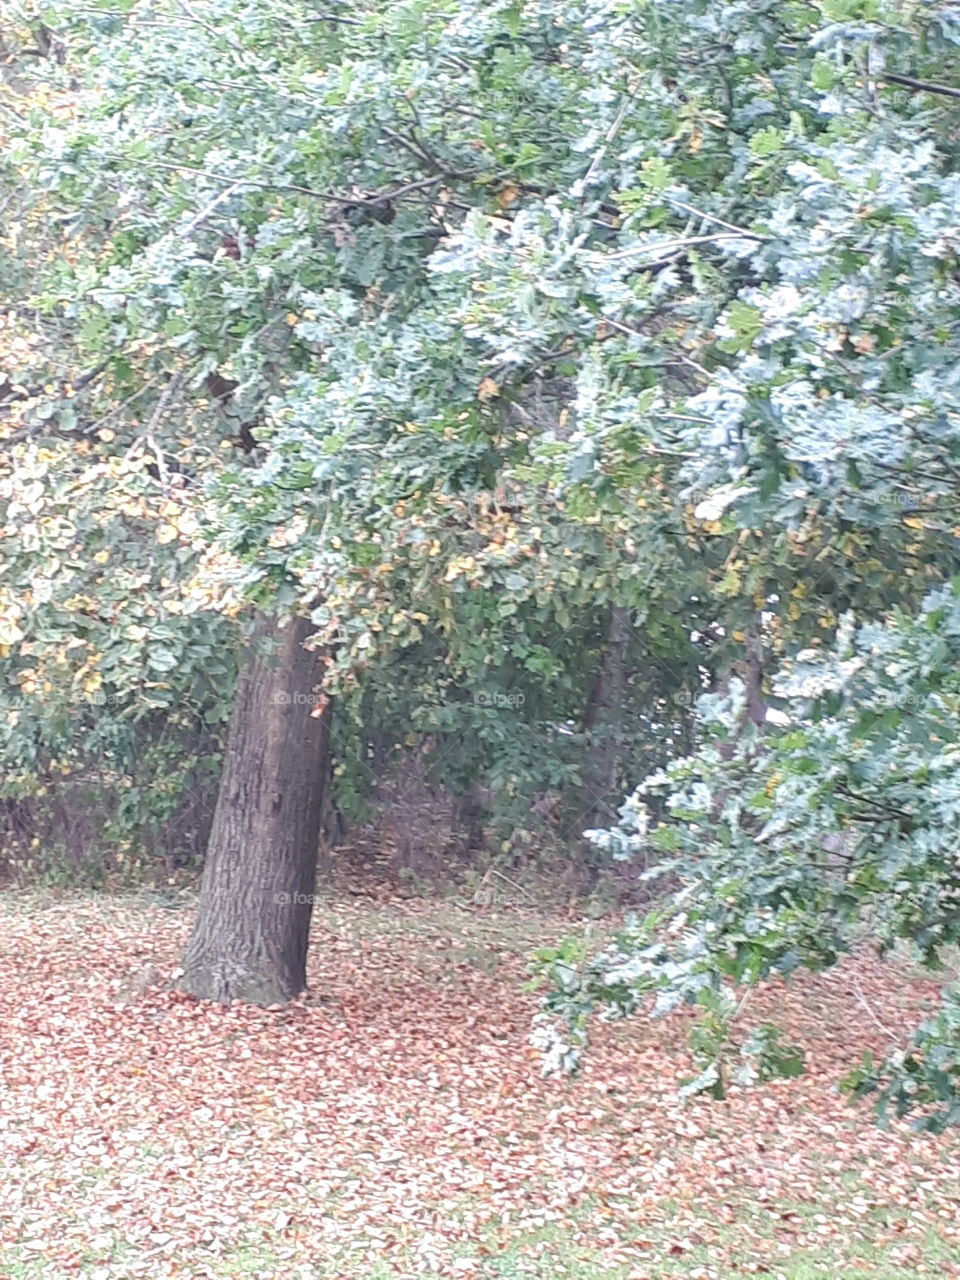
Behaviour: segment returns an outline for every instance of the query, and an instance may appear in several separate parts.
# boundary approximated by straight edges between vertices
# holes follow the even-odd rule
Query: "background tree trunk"
[[[576,893],[590,893],[598,883],[603,858],[596,848],[584,838],[584,831],[611,826],[622,798],[618,781],[622,728],[622,708],[627,686],[630,638],[630,610],[623,606],[611,606],[606,621],[606,637],[600,666],[588,699],[583,725],[587,737],[581,783],[574,788],[565,808],[564,824],[572,855],[567,880],[570,889]]]
[[[312,630],[309,620],[297,619],[268,647],[269,623],[261,626],[256,650],[240,673],[215,814],[202,877],[198,915],[183,963],[182,989],[199,997],[225,1002],[236,998],[263,1005],[287,1002],[304,988],[320,824],[329,755],[329,709],[320,717],[312,716],[323,671],[321,656],[302,647]]]
[[[622,797],[618,777],[622,729],[622,709],[627,686],[629,646],[631,635],[629,608],[614,605],[610,610],[604,659],[587,713],[586,727],[591,739],[585,770],[584,787],[581,794],[582,830],[608,826],[615,819]]]

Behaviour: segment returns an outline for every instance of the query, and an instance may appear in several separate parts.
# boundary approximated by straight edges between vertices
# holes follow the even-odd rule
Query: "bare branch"
[[[196,215],[190,221],[187,225],[177,233],[181,239],[185,239],[221,204],[242,188],[242,182],[236,182],[223,190]]]
[[[0,446],[8,448],[42,434],[48,425],[48,421],[42,419],[17,430],[0,442]],[[44,392],[43,384],[12,391],[0,405],[0,413],[4,412],[15,403],[34,398]],[[97,367],[73,381],[65,380],[61,385],[61,394],[69,386],[75,391],[82,390],[103,373],[109,364],[109,360],[105,360]]]
[[[744,234],[740,229],[733,232],[721,232],[689,237],[677,237],[647,245],[638,245],[607,255],[608,260],[619,260],[646,253],[656,254],[686,250],[686,248],[708,243],[715,243],[742,238]],[[754,234],[751,238],[762,239]]]
[[[154,434],[170,404],[184,383],[186,375],[182,370],[173,374],[161,393],[142,432],[133,442],[125,455],[126,460],[131,458],[139,448],[146,445],[155,456],[159,481],[165,487],[168,481],[167,469],[163,454],[156,441]]]
[[[705,212],[667,195],[666,198],[671,205],[703,220],[723,227],[732,232],[736,233],[742,237],[759,241],[765,241],[767,237],[740,227],[711,214]]]
[[[907,76],[885,72],[882,78],[886,82],[909,88],[918,92],[926,92],[956,99],[960,99],[960,88],[924,81]]]
[[[579,198],[583,195],[622,125],[630,105],[633,100],[632,95],[625,94],[619,110],[614,120],[606,134],[601,145],[596,152],[584,176],[576,181],[571,189],[571,193],[575,198]]]
[[[286,184],[224,174],[188,164],[152,160],[145,162],[145,167],[177,172],[196,174],[212,180],[226,183],[233,188],[244,186],[265,190],[286,191],[302,194],[334,204],[352,205],[377,209],[402,196],[433,186],[442,180],[442,174],[421,179],[372,195],[365,196],[316,189],[297,184]],[[117,156],[116,159],[132,164],[129,158]]]

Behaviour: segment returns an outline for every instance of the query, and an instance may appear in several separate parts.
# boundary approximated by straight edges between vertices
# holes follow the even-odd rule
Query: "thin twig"
[[[838,784],[836,789],[837,794],[858,804],[864,804],[897,818],[914,822],[914,815],[908,811],[894,805],[859,794],[847,787]]]
[[[882,1023],[865,997],[861,988],[858,976],[855,972],[852,977],[855,995],[876,1027],[891,1041],[896,1042],[901,1038]]]
[[[242,45],[228,36],[222,23],[219,27],[207,22],[204,18],[197,14],[188,0],[177,0],[177,4],[183,16],[209,34],[214,40],[223,39],[228,46],[242,55],[245,51]]]
[[[129,460],[140,446],[147,445],[153,453],[157,463],[158,477],[162,486],[166,487],[168,478],[167,469],[163,454],[156,441],[154,431],[159,424],[171,401],[182,386],[186,376],[185,372],[181,370],[173,374],[158,399],[142,432],[132,443],[125,456],[125,461]]]
[[[356,27],[360,27],[364,25],[361,20],[350,18],[328,13],[324,13],[306,19],[306,25],[323,22],[329,22]]]
[[[701,244],[711,243],[743,238],[743,232],[738,230],[734,232],[721,232],[690,237],[675,237],[668,240],[646,245],[638,245],[606,256],[607,260],[618,260],[644,253],[659,253],[681,250]]]
[[[114,418],[132,403],[145,394],[156,382],[159,375],[155,375],[143,385],[100,418],[91,423],[84,429],[88,433],[97,431]]]
[[[595,154],[584,176],[573,184],[571,194],[577,198],[582,196],[622,125],[630,105],[633,99],[632,95],[625,95],[617,115],[607,132],[601,145]]]
[[[666,197],[670,204],[690,214],[698,217],[705,221],[724,227],[742,237],[763,242],[768,238],[756,232],[750,231],[728,222],[714,215],[705,212],[672,197]]]
[[[384,134],[398,145],[402,147],[422,163],[428,165],[436,174],[444,171],[441,163],[420,144],[404,136],[388,126],[380,126]]]
[[[239,190],[243,185],[242,181],[238,181],[223,190],[198,213],[184,228],[177,232],[178,236],[182,239],[186,239],[192,231],[198,227],[219,205],[223,203]]]
[[[28,387],[13,389],[0,401],[0,412],[4,411],[15,403],[35,398],[43,392],[45,384],[35,384]],[[93,369],[81,375],[75,379],[66,379],[61,384],[62,390],[69,386],[75,391],[82,390],[105,371],[110,360],[104,360]]]
[[[153,160],[145,162],[145,167],[177,172],[193,173],[215,181],[225,182],[233,186],[250,186],[258,189],[295,192],[332,203],[379,209],[385,204],[400,197],[432,186],[443,180],[440,174],[410,182],[392,190],[386,190],[374,196],[363,196],[320,190],[297,184],[289,184],[263,181],[247,177],[241,178],[182,163],[174,163]],[[117,156],[117,160],[128,158]]]
[[[534,901],[532,895],[520,884],[495,868],[490,867],[487,874],[492,874],[500,878],[514,887],[530,901]]]
[[[747,987],[736,1008],[730,1019],[731,1023],[738,1019],[746,1008],[752,997],[754,990],[752,987]]]
[[[8,448],[41,435],[49,425],[56,427],[56,421],[42,419],[14,432],[0,442],[0,446]],[[68,382],[61,384],[61,393],[67,385],[72,387],[74,391],[80,390],[91,382],[105,370],[110,361],[103,361],[100,365],[72,383]],[[43,386],[24,389],[24,392],[18,392],[8,399],[6,403],[0,406],[0,413],[16,401],[33,398],[43,392]]]

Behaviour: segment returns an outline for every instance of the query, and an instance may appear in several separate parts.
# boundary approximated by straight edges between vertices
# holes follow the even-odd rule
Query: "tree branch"
[[[15,403],[35,398],[42,393],[46,384],[42,383],[27,387],[17,388],[6,379],[0,388],[3,397],[0,401],[0,412],[4,412]],[[70,387],[75,391],[82,390],[105,371],[109,363],[108,359],[103,361],[93,369],[75,379],[66,379],[61,382],[61,390]]]
[[[905,820],[912,825],[916,819],[913,814],[896,806],[857,793],[843,786],[837,786],[836,790],[838,795],[859,804],[864,804],[878,810],[890,817],[886,818],[876,818],[872,819],[866,814],[856,815],[858,821],[878,821],[896,819]]]
[[[365,196],[316,189],[297,184],[270,182],[224,174],[192,165],[151,160],[144,163],[144,167],[176,172],[191,173],[213,180],[226,183],[232,187],[246,186],[264,190],[285,191],[302,194],[331,203],[379,209],[384,205],[400,197],[435,185],[443,180],[443,174],[416,180],[377,194]],[[114,157],[128,164],[133,164],[127,157],[118,156]]]
[[[8,448],[41,434],[47,425],[47,420],[41,420],[19,429],[1,441],[0,446]],[[33,386],[11,391],[0,404],[0,414],[6,411],[15,403],[25,401],[40,395],[44,389],[44,384],[37,384]],[[75,391],[82,390],[103,373],[110,363],[108,359],[75,380],[64,380],[61,384],[61,395],[68,386]]]
[[[960,88],[924,81],[908,76],[884,72],[882,76],[883,81],[905,87],[917,92],[924,92],[956,99],[960,99]]]

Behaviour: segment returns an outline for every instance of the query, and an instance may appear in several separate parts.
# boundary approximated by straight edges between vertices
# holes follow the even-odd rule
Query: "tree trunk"
[[[718,683],[719,691],[727,693],[733,676],[737,676],[743,681],[745,692],[745,706],[739,723],[731,737],[720,745],[720,754],[723,759],[732,759],[739,741],[749,725],[759,728],[764,724],[767,710],[763,687],[765,663],[761,616],[758,611],[745,628],[744,655],[741,660],[734,662]]]
[[[490,814],[490,790],[476,781],[460,795],[454,797],[451,806],[451,834],[456,838],[460,838],[465,853],[478,853],[484,849],[486,842],[486,827]]]
[[[758,731],[765,722],[767,709],[764,697],[763,683],[765,664],[761,616],[758,610],[745,629],[745,653],[742,660],[733,664],[718,683],[718,690],[726,694],[735,675],[743,680],[745,691],[745,704],[738,723],[734,726],[731,735],[719,744],[718,752],[721,759],[728,762],[734,759],[741,741],[749,726]],[[712,821],[718,821],[723,811],[730,792],[723,789],[714,798],[711,809]]]
[[[259,647],[271,634],[268,623],[259,629],[258,647],[240,673],[215,814],[203,872],[198,915],[183,961],[182,989],[201,998],[225,1002],[238,998],[262,1005],[284,1003],[303,990],[316,868],[318,841],[329,754],[329,709],[315,718],[323,666],[321,656],[302,647],[312,628],[305,618],[290,623],[269,652]]]
[[[624,797],[619,793],[618,782],[622,728],[622,707],[626,691],[628,657],[630,637],[630,612],[625,606],[612,606],[609,617],[607,641],[603,663],[587,715],[586,726],[590,735],[590,756],[586,764],[583,797],[583,830],[606,827],[614,820]]]

